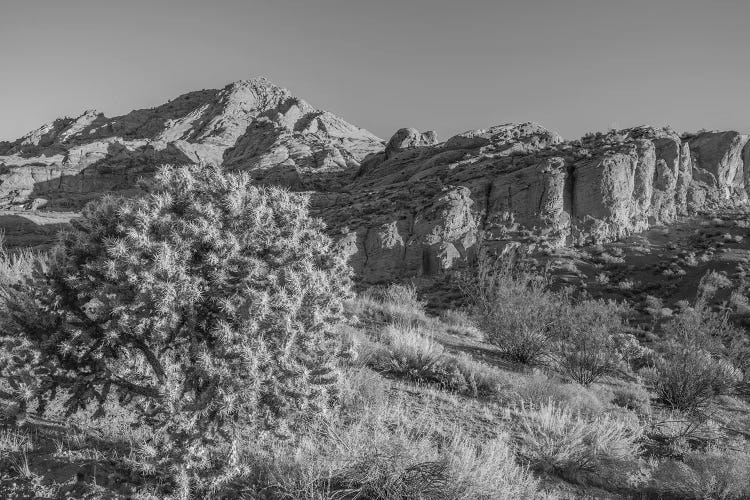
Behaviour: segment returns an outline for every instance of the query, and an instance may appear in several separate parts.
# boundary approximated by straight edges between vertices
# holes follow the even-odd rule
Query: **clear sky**
[[[406,126],[436,130],[442,139],[460,131],[514,121],[536,121],[572,139],[592,130],[647,124],[672,125],[679,130],[726,129],[750,130],[750,0],[0,0],[0,139],[14,139],[52,119],[94,108],[112,116],[134,109],[155,106],[186,91],[221,87],[230,82],[263,75],[319,108],[326,109],[387,139],[396,129]]]

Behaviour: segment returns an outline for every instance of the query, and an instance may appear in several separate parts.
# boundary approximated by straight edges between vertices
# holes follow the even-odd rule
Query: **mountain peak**
[[[261,180],[280,183],[296,189],[309,189],[309,182],[317,182],[316,188],[324,187],[331,177],[355,176],[362,158],[383,148],[382,141],[367,131],[353,125],[333,114],[316,108],[265,77],[261,76],[231,83],[222,88],[187,92],[157,107],[135,110],[120,116],[109,118],[95,110],[88,110],[75,118],[61,118],[42,126],[11,143],[0,145],[0,167],[4,168],[10,181],[0,179],[0,205],[25,204],[36,198],[56,198],[62,205],[76,207],[106,191],[132,190],[135,179],[166,163],[176,164],[197,163],[223,165],[228,168],[251,171]],[[326,171],[326,180],[319,180],[319,171]]]

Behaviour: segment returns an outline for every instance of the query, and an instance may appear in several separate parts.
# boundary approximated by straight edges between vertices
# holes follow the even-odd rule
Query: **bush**
[[[445,353],[443,347],[429,336],[414,328],[391,325],[386,327],[381,336],[384,345],[375,348],[371,345],[365,345],[363,350],[369,354],[362,354],[366,359],[365,364],[382,373],[387,373],[407,378],[415,382],[436,385],[442,389],[474,396],[496,393],[500,378],[491,368],[473,360],[468,356],[454,356]]]
[[[612,302],[585,300],[580,302],[566,304],[560,308],[561,313],[556,322],[556,327],[559,331],[557,336],[561,339],[559,345],[559,352],[555,354],[557,369],[582,385],[587,386],[604,376],[612,373],[623,366],[625,359],[622,348],[627,346],[627,343],[618,341],[623,329],[622,316],[627,309]]]
[[[546,403],[553,402],[570,408],[574,411],[589,414],[597,414],[604,410],[605,404],[591,388],[572,383],[557,381],[543,373],[535,370],[531,375],[517,375],[512,382],[512,389],[515,393],[514,402],[528,404],[537,407]]]
[[[366,290],[349,304],[351,312],[359,316],[364,320],[377,323],[390,323],[408,326],[423,326],[429,322],[424,310],[425,304],[417,298],[416,288],[412,285],[391,284],[387,286],[378,286]]]
[[[0,246],[0,285],[8,285],[17,283],[25,279],[32,274],[34,269],[41,266],[43,270],[45,263],[45,255],[26,249],[16,252],[9,252]]]
[[[636,424],[604,415],[589,419],[575,413],[568,407],[550,401],[537,408],[522,406],[519,413],[521,418],[519,431],[520,453],[531,463],[533,467],[566,475],[570,475],[580,471],[594,471],[605,461],[633,459],[640,452],[638,442],[642,434],[642,429]]]
[[[481,340],[483,336],[470,316],[465,312],[460,310],[446,309],[441,312],[439,317],[447,332],[450,333],[467,337],[477,340]]]
[[[663,356],[655,361],[655,388],[660,401],[668,407],[684,411],[698,410],[706,406],[714,396],[731,392],[742,379],[742,372],[734,366],[728,356],[727,343],[739,337],[735,329],[729,325],[726,319],[701,309],[686,309],[665,325],[664,331],[666,339],[662,347]]]
[[[445,309],[440,312],[439,318],[442,322],[451,327],[455,327],[461,329],[469,329],[474,328],[474,323],[470,316],[465,312],[461,310],[449,309]]]
[[[701,500],[706,499],[735,500],[750,498],[750,455],[747,451],[734,449],[724,449],[711,446],[704,451],[693,450],[684,454],[682,461],[669,460],[660,465],[654,474],[656,489],[661,493],[667,493],[679,496],[680,498]]]
[[[546,361],[581,385],[589,385],[605,375],[627,366],[631,358],[637,354],[634,349],[640,345],[632,335],[624,333],[623,316],[629,311],[626,307],[610,301],[596,300],[574,301],[566,291],[552,292],[546,277],[510,263],[491,266],[481,259],[476,278],[464,287],[474,301],[480,327],[484,330],[487,340],[498,347],[506,357],[516,362],[531,363]]]
[[[68,414],[95,404],[103,414],[106,401],[116,395],[122,404],[136,407],[143,421],[158,430],[163,439],[157,456],[180,466],[182,476],[209,463],[208,450],[233,443],[266,429],[289,435],[300,415],[321,410],[333,402],[336,374],[333,357],[337,347],[331,325],[340,318],[349,283],[349,273],[342,260],[332,253],[330,240],[322,233],[322,223],[308,216],[306,197],[279,189],[254,187],[248,174],[232,175],[212,167],[161,168],[148,194],[140,199],[106,198],[85,208],[71,230],[63,232],[46,271],[39,271],[21,284],[2,287],[4,340],[7,353],[1,366],[24,410],[36,399],[42,404],[58,392],[66,393]]]
[[[716,358],[706,351],[701,349],[691,350],[690,346],[674,342],[667,345],[665,356],[657,361],[656,365],[657,377],[655,388],[659,401],[670,408],[683,411],[695,411],[703,408],[717,395],[727,393],[741,380],[740,372],[725,360]]]
[[[519,267],[514,268],[510,264],[491,266],[484,261],[480,261],[479,271],[474,281],[467,285],[467,290],[474,302],[478,319],[478,325],[485,333],[487,341],[497,346],[508,359],[521,363],[533,363],[544,359],[553,351],[556,318],[560,307],[560,297],[548,289],[548,280],[544,277]]]
[[[612,403],[618,406],[644,414],[649,414],[651,411],[650,405],[651,395],[644,387],[638,384],[630,383],[630,384],[619,386],[613,389],[613,398]]]
[[[412,284],[403,284],[393,283],[386,286],[378,286],[368,289],[363,295],[382,303],[388,303],[397,304],[417,310],[423,310],[425,304],[418,299],[416,287]]]
[[[431,382],[445,350],[442,345],[433,340],[431,336],[427,335],[416,329],[409,327],[398,327],[394,325],[388,325],[382,332],[381,339],[384,343],[383,347],[374,355],[371,364],[376,370],[406,376],[416,381],[423,382]]]

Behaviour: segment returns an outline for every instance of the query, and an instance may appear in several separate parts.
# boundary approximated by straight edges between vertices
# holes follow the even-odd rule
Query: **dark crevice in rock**
[[[491,180],[487,185],[485,192],[484,212],[482,215],[480,230],[485,230],[489,219],[491,198],[492,194],[493,187],[493,183]]]

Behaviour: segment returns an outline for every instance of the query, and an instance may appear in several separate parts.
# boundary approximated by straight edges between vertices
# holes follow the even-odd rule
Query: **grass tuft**
[[[634,423],[604,415],[591,418],[587,418],[563,405],[550,401],[538,407],[521,405],[519,413],[521,418],[519,434],[520,452],[534,468],[564,475],[571,475],[581,471],[594,471],[605,461],[634,459],[640,452],[638,443],[642,434],[640,426]]]

